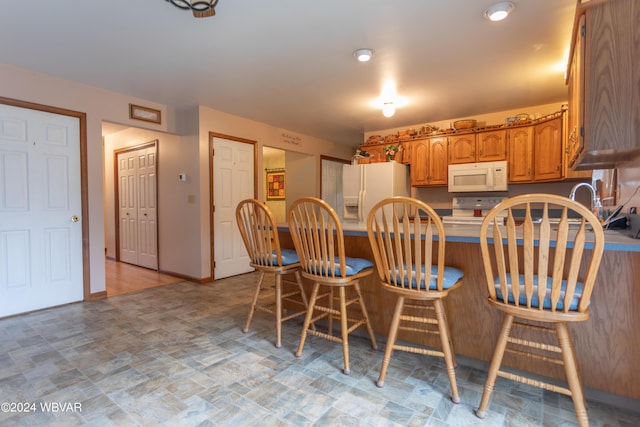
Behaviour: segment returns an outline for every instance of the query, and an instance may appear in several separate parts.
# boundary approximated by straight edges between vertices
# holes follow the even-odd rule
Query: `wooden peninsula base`
[[[569,325],[583,385],[588,396],[590,389],[620,396],[634,407],[640,398],[640,252],[605,250],[596,285],[591,300],[591,318],[586,321]],[[479,243],[458,242],[447,239],[446,264],[462,269],[465,273],[463,285],[449,295],[445,302],[455,353],[479,361],[490,362],[502,321],[502,313],[489,306]],[[379,284],[379,279],[376,272],[361,282],[361,287],[375,333],[386,337],[395,303],[395,296],[383,290]],[[512,358],[505,354],[504,364],[513,368],[525,370],[547,377],[564,380],[564,370],[562,366],[554,367],[539,362]],[[373,259],[366,234],[345,236],[346,253],[350,256]],[[404,340],[435,346],[437,342],[422,334],[410,333],[399,336]],[[294,248],[288,231],[280,230],[281,244],[285,247]]]

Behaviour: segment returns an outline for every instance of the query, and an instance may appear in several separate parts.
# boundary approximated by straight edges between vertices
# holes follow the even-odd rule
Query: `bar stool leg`
[[[477,416],[482,419],[486,416],[486,412],[502,360],[510,333],[514,318],[514,316],[509,314],[505,314],[502,327],[491,363],[480,405],[476,413]]]
[[[282,277],[280,274],[276,274],[275,281],[275,288],[276,310],[276,348],[281,348],[282,324]]]
[[[346,304],[345,287],[340,285],[339,290],[340,316],[342,345],[343,349],[344,367],[343,371],[345,375],[350,375],[349,350],[348,337],[349,333],[348,328],[348,316]]]
[[[397,333],[404,304],[405,297],[399,296],[397,299],[393,316],[389,332],[389,334],[378,380],[375,385],[380,388],[384,387],[384,382],[386,375],[386,371],[387,371],[397,338]]]
[[[298,348],[295,354],[296,358],[300,358],[302,354],[302,350],[307,336],[307,330],[311,322],[319,288],[319,283],[314,283],[314,284],[305,319],[303,326],[300,340]]]
[[[255,312],[255,309],[261,289],[262,283],[265,275],[264,271],[260,271],[259,277],[255,293],[252,302],[248,316],[243,332],[244,333],[248,332],[252,319]]]
[[[371,326],[370,322],[364,301],[360,289],[359,284],[357,281],[354,286],[358,296],[359,305],[366,324],[367,329],[371,340],[373,350],[378,348],[374,332]]]
[[[556,330],[558,339],[562,352],[568,384],[571,391],[571,396],[573,401],[576,414],[580,427],[584,427],[589,425],[585,402],[577,370],[572,344],[566,323],[556,323]]]
[[[445,312],[443,301],[440,299],[435,299],[434,303],[443,352],[452,393],[452,401],[457,404],[460,403],[459,393],[458,391],[455,373],[455,363]]]

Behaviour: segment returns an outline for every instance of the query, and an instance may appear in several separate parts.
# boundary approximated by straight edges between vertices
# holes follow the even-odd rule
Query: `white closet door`
[[[151,147],[146,147],[117,153],[119,208],[119,260],[125,262],[157,270],[158,266],[157,241],[157,209],[156,148],[155,144]]]

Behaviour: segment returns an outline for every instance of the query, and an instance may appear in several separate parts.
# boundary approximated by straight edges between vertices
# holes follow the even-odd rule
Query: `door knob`
[[[79,217],[77,215],[73,215],[71,218],[72,223],[73,222],[77,222],[79,221]]]

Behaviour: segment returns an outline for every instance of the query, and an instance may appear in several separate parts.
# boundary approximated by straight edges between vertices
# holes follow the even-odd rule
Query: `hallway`
[[[126,263],[113,261],[115,260],[105,259],[105,276],[107,297],[124,294],[180,282],[184,280],[170,275],[162,274],[156,271]]]

